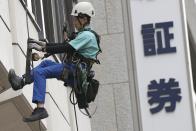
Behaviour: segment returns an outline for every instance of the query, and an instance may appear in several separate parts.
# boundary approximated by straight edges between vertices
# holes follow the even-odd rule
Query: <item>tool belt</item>
[[[76,66],[76,71],[74,75],[74,88],[73,88],[75,92],[76,97],[78,102],[78,105],[80,109],[83,109],[88,107],[88,103],[89,103],[95,100],[95,98],[98,92],[99,85],[99,81],[98,81],[94,79],[93,78],[95,74],[94,71],[88,71],[87,68],[82,65],[82,63],[80,64],[78,64],[77,68]]]
[[[94,79],[93,78],[95,74],[95,72],[91,70],[92,65],[97,62],[97,61],[93,59],[89,59],[84,57],[80,55],[75,55],[72,60],[72,64],[74,65],[74,68],[70,70],[65,67],[62,74],[62,80],[66,83],[63,85],[67,86],[66,80],[70,78],[70,75],[72,75],[73,83],[72,87],[71,85],[73,92],[74,92],[77,99],[78,105],[80,109],[83,109],[88,107],[88,103],[94,101],[98,91],[99,85],[99,81],[98,81]]]

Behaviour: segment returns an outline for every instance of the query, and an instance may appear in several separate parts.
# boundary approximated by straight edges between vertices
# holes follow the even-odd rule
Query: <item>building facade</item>
[[[101,66],[97,65],[95,68],[97,73],[96,76],[101,82],[101,88],[100,88],[96,102],[98,109],[94,116],[91,120],[91,126],[93,131],[139,131],[139,122],[137,108],[136,98],[135,93],[133,89],[135,85],[133,73],[135,73],[132,53],[130,47],[132,41],[130,37],[132,33],[130,29],[130,0],[101,0],[97,1],[91,0],[78,0],[81,1],[88,1],[92,2],[95,6],[96,12],[96,16],[92,22],[92,26],[101,36],[101,45],[103,52],[100,57],[101,61]],[[186,11],[189,35],[189,42],[191,54],[192,71],[194,86],[195,88],[195,66],[196,68],[194,57],[195,59],[195,50],[194,52],[196,35],[195,30],[196,26],[194,24],[196,20],[195,13],[196,5],[194,0],[185,0]],[[140,1],[149,1],[147,0],[137,0]]]
[[[131,31],[129,27],[130,5],[130,0],[43,0],[0,0],[0,58],[0,104],[0,131],[37,131],[41,130],[52,131],[78,131],[105,131],[139,131],[139,124],[137,108],[136,97],[133,89],[134,85],[134,72],[131,48]],[[22,122],[22,117],[30,114],[35,105],[31,104],[32,92],[32,85],[25,86],[23,89],[16,92],[12,90],[7,78],[9,68],[14,68],[17,74],[21,75],[25,73],[26,61],[27,38],[30,37],[36,39],[46,39],[51,42],[63,42],[63,37],[62,32],[64,23],[68,23],[68,29],[71,33],[74,29],[70,15],[72,7],[75,3],[82,1],[91,1],[95,8],[96,15],[91,24],[92,28],[101,35],[101,47],[103,52],[99,57],[102,65],[95,65],[93,70],[96,70],[96,77],[101,83],[97,97],[94,103],[90,104],[90,112],[92,113],[97,110],[91,119],[81,113],[76,106],[76,111],[69,100],[70,88],[64,86],[62,81],[54,79],[47,80],[46,107],[50,116],[40,122],[26,123]],[[196,15],[196,5],[194,0],[186,0],[186,11],[189,33],[189,38],[191,54],[192,70],[194,86],[196,84],[196,62],[194,58],[196,57]],[[58,62],[60,62],[60,55],[55,55],[48,58]],[[34,67],[41,62],[41,60],[33,63]]]
[[[48,110],[49,114],[49,118],[41,121],[42,122],[24,123],[22,120],[22,116],[30,115],[31,112],[35,105],[31,104],[32,92],[32,85],[27,86],[22,90],[15,92],[12,89],[7,79],[8,71],[10,68],[14,68],[17,74],[21,75],[25,73],[26,63],[27,39],[28,37],[36,39],[47,39],[52,42],[63,42],[63,36],[62,32],[64,23],[69,23],[68,30],[73,30],[73,25],[71,25],[70,13],[73,5],[76,1],[70,1],[58,0],[60,1],[50,0],[36,1],[14,0],[2,0],[0,2],[1,32],[1,51],[1,92],[0,99],[1,103],[0,107],[1,113],[1,118],[0,126],[1,124],[0,131],[9,131],[13,130],[24,131],[32,131],[45,130],[49,131],[60,130],[65,130],[69,131],[73,130],[77,130],[77,126],[82,130],[91,131],[90,120],[88,117],[83,116],[76,106],[76,111],[73,105],[69,101],[69,96],[71,89],[64,86],[62,81],[52,80],[47,82],[46,105],[45,105]],[[58,62],[60,60],[57,56],[53,56],[48,58]],[[33,62],[34,67],[42,61]],[[77,115],[75,117],[75,110]],[[77,119],[77,125],[75,124]]]

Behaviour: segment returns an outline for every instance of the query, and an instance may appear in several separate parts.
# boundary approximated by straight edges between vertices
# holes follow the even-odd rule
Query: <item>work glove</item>
[[[46,42],[44,41],[40,41],[30,38],[28,38],[28,43],[35,43],[41,46],[45,46],[46,44]]]
[[[34,50],[45,52],[46,42],[42,41],[40,41],[30,38],[29,37],[27,41],[28,45],[28,49],[36,49]]]

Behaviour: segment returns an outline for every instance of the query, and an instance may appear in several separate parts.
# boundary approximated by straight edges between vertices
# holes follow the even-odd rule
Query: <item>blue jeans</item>
[[[57,63],[50,60],[44,60],[36,67],[31,71],[31,75],[33,82],[34,80],[33,91],[33,95],[32,102],[35,103],[45,103],[45,99],[46,85],[46,79],[55,78],[60,79],[61,76],[63,71],[64,67],[70,70],[72,69],[72,65],[68,64]]]

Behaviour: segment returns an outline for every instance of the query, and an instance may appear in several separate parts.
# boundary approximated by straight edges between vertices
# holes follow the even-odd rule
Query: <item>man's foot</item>
[[[22,89],[24,85],[23,78],[16,75],[14,70],[12,69],[10,69],[8,75],[8,79],[13,89],[13,90],[17,90]]]
[[[23,121],[26,122],[31,122],[43,119],[48,117],[48,114],[45,108],[35,108],[31,115],[32,116],[24,117],[23,116]]]

